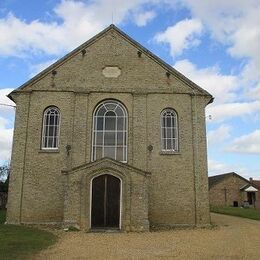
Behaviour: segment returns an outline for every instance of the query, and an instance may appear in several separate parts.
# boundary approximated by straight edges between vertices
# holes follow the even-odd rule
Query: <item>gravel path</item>
[[[237,259],[260,259],[260,221],[257,221],[224,215],[212,214],[212,222],[218,226],[210,229],[173,230],[169,231],[142,233],[92,233],[76,232],[62,233],[59,242],[52,247],[40,253],[33,259],[116,259]]]

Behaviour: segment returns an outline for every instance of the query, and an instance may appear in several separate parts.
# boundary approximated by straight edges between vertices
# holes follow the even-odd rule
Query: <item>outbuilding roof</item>
[[[235,176],[241,179],[242,179],[247,182],[250,183],[249,181],[241,176],[234,172],[230,172],[228,173],[221,174],[219,175],[211,176],[208,178],[209,182],[209,188],[210,188],[220,182],[226,178],[231,176]]]
[[[258,188],[259,190],[260,188],[260,180],[252,180],[252,184]]]

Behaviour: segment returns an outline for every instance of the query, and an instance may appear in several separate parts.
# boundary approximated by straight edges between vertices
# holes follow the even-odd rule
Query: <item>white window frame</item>
[[[178,152],[179,150],[179,143],[178,116],[175,110],[171,108],[165,108],[161,113],[160,119],[161,123],[161,150],[164,152]],[[166,117],[170,118],[171,122],[170,126],[167,126],[164,119],[168,118]],[[168,147],[168,143],[167,140],[170,140],[170,147]],[[170,132],[170,136],[168,136],[168,132]],[[166,131],[169,130],[171,131]]]
[[[110,147],[115,149],[115,155],[113,159],[117,160],[117,148],[122,148],[123,152],[123,156],[122,154],[123,160],[120,162],[127,163],[128,145],[127,146],[128,140],[128,115],[127,111],[125,107],[121,102],[114,100],[105,100],[97,105],[96,109],[95,109],[93,114],[92,135],[92,161],[93,161],[97,160],[96,153],[97,152],[96,148],[101,148],[102,150],[102,156],[101,158],[105,157],[104,154],[104,150],[106,147]],[[106,113],[110,111],[113,111],[116,115],[116,128],[115,130],[105,130],[105,123]],[[105,132],[107,131],[108,132],[115,133],[115,145],[105,145]],[[103,126],[102,130],[98,130],[97,127],[98,116],[103,118]],[[123,127],[122,131],[117,129],[118,118],[123,118]],[[119,132],[122,133],[122,145],[118,145],[117,142],[117,136]],[[97,144],[97,133],[102,133],[102,144],[100,145]],[[103,116],[99,116],[98,114],[101,108],[105,108],[106,110],[105,114]],[[123,114],[123,116],[118,116],[115,111],[118,107],[120,108]],[[113,109],[106,108],[111,104],[115,105],[115,108]]]
[[[60,129],[61,116],[59,108],[55,106],[50,106],[45,109],[43,114],[42,131],[41,149],[44,150],[59,150]],[[52,110],[53,110],[57,113],[55,117],[58,117],[57,124],[50,125],[50,116],[49,112]],[[49,127],[52,126],[56,128],[56,136],[52,135],[53,136],[49,136]],[[51,138],[52,138],[52,145],[50,146],[48,146],[49,142],[48,139]],[[56,138],[56,147],[54,143],[54,142],[54,138]],[[46,119],[49,123],[46,128]],[[47,138],[47,142],[46,141]]]

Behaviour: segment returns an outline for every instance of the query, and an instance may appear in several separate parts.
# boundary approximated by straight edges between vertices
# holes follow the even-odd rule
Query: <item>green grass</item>
[[[6,211],[4,210],[0,210],[0,225],[3,224],[4,224],[6,217]]]
[[[24,226],[8,225],[4,225],[5,219],[5,211],[0,210],[0,259],[25,259],[41,250],[46,248],[56,242],[57,238],[54,234],[46,231],[28,227]]]
[[[229,215],[235,216],[252,219],[256,220],[260,220],[260,210],[258,210],[250,208],[231,207],[220,207],[212,206],[211,208],[211,212],[212,212]]]

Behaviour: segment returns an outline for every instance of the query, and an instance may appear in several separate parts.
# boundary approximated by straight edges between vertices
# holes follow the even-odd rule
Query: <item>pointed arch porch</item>
[[[148,185],[150,173],[141,170],[124,163],[119,162],[109,158],[102,158],[102,159],[86,164],[80,166],[75,168],[70,171],[63,171],[65,178],[64,212],[64,222],[65,226],[72,225],[90,232],[92,227],[91,222],[92,181],[97,177],[106,174],[108,174],[120,179],[121,184],[120,195],[120,222],[119,229],[122,231],[142,231],[149,230],[148,211]]]

